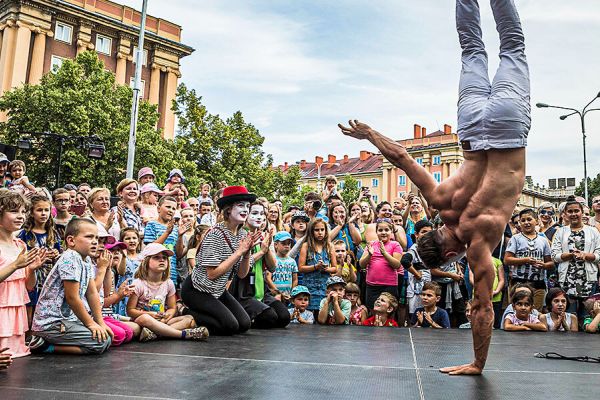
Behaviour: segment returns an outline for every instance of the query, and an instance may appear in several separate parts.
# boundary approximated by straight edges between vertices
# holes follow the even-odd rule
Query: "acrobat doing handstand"
[[[428,171],[411,158],[403,146],[356,120],[350,121],[350,127],[338,125],[345,135],[368,140],[393,164],[406,172],[432,206],[438,210],[445,225],[421,238],[418,243],[418,253],[427,267],[434,268],[466,256],[474,275],[475,296],[472,305],[472,329],[475,358],[472,363],[440,370],[452,374],[481,374],[486,362],[492,333],[493,313],[491,298],[494,275],[491,253],[499,242],[523,187],[525,171],[525,150],[530,124],[530,82],[521,22],[513,0],[490,0],[500,39],[500,66],[491,84],[488,75],[488,59],[482,38],[478,0],[456,0],[456,22],[462,53],[462,69],[460,79],[458,109],[458,133],[465,160],[456,173],[438,185]]]

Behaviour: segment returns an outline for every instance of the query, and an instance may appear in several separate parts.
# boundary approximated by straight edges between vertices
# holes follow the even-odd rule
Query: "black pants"
[[[217,299],[212,294],[198,291],[194,287],[189,276],[183,283],[181,294],[183,302],[189,309],[188,313],[194,317],[197,325],[207,327],[211,335],[231,335],[245,332],[250,328],[251,322],[247,313],[235,298],[227,290]]]
[[[256,316],[252,324],[253,328],[263,329],[280,328],[286,327],[290,322],[290,315],[288,310],[282,302],[276,300],[269,304],[269,307]]]

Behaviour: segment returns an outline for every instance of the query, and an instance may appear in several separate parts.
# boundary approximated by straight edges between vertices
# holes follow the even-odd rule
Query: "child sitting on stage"
[[[374,304],[373,316],[364,321],[363,326],[398,327],[398,325],[394,319],[390,318],[398,306],[398,301],[393,295],[387,292],[383,292],[376,300]]]
[[[414,327],[429,327],[437,329],[445,329],[450,328],[450,323],[448,313],[444,309],[437,307],[436,303],[440,300],[441,290],[440,286],[434,282],[428,282],[423,285],[421,296],[423,307],[417,309],[411,321]]]
[[[107,350],[112,342],[113,333],[103,320],[99,295],[94,280],[93,266],[89,257],[96,253],[98,244],[98,228],[95,222],[84,218],[70,220],[65,230],[65,243],[68,249],[64,252],[50,272],[40,294],[32,325],[33,337],[30,344],[31,352],[81,354],[100,354]],[[92,315],[88,313],[84,298],[87,302]]]
[[[513,308],[515,312],[506,316],[505,321],[504,330],[509,331],[529,331],[533,330],[540,331],[547,331],[547,327],[541,322],[537,316],[532,313],[533,305],[533,295],[529,291],[525,291],[518,291],[513,295],[512,302]]]
[[[298,285],[293,288],[290,293],[291,297],[291,301],[294,307],[288,310],[290,314],[291,318],[290,323],[310,324],[314,324],[314,317],[313,313],[309,310],[307,310],[310,298],[310,293],[306,286]]]

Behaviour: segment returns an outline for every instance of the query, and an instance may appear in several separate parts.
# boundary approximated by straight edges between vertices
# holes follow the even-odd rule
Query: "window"
[[[402,175],[398,177],[398,185],[401,186],[406,186],[406,176]]]
[[[433,176],[436,182],[440,183],[441,181],[441,173],[439,172],[435,172],[434,171]]]
[[[53,72],[56,72],[61,67],[64,60],[63,58],[56,56],[53,55],[51,58],[51,66],[50,70]]]
[[[140,84],[140,89],[139,96],[142,100],[144,97],[145,81],[141,79]],[[134,86],[134,77],[131,77],[130,80],[130,86],[133,90]]]
[[[96,35],[96,51],[105,54],[110,55],[111,53],[112,43],[112,39],[108,37],[100,35]]]
[[[339,190],[343,190],[345,185],[345,183],[343,180],[339,182],[338,187]]]
[[[416,158],[416,162],[420,165],[423,165],[423,159],[421,158]]]
[[[373,202],[374,201],[377,205],[378,201],[378,196],[376,195],[372,195]]]
[[[54,38],[59,41],[67,42],[67,43],[71,44],[72,40],[72,26],[65,24],[61,22],[56,22]]]
[[[142,61],[142,65],[145,66],[147,65],[148,55],[147,49],[143,51]],[[134,46],[133,51],[133,63],[135,64],[137,60],[137,55],[138,47],[136,46]]]
[[[378,179],[374,178],[373,177],[371,186],[374,187],[378,187]]]
[[[361,180],[357,180],[357,187],[360,188],[362,187],[362,182]]]
[[[437,155],[435,156],[433,156],[433,165],[440,165],[441,163],[441,156]]]
[[[407,193],[404,191],[398,191],[397,193],[397,197],[399,198],[404,196]]]

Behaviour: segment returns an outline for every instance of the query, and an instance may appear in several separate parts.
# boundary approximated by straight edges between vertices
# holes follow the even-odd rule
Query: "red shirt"
[[[372,316],[364,321],[362,325],[365,326],[375,326],[375,321],[376,317]],[[388,327],[398,327],[398,325],[396,321],[388,318],[384,323],[383,326]]]

